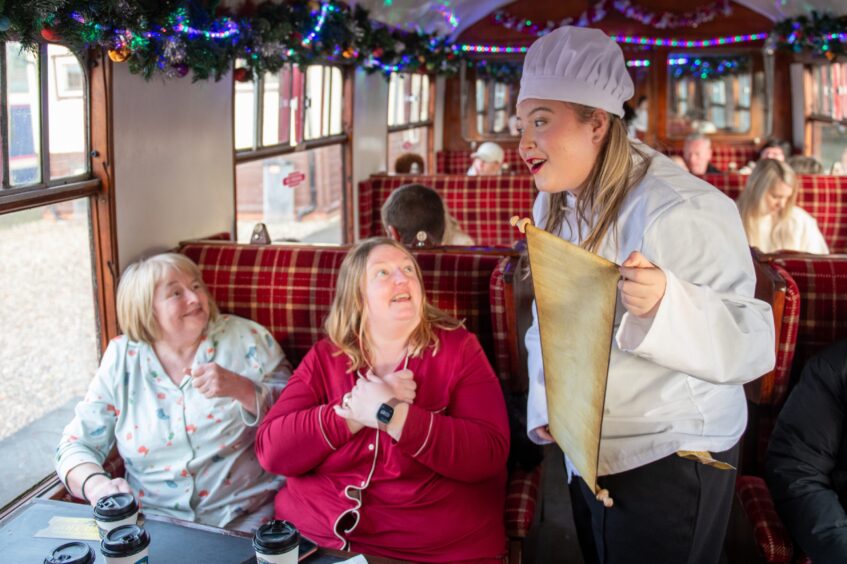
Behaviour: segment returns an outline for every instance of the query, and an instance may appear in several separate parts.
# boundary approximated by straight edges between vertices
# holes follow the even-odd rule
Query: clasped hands
[[[346,420],[351,433],[355,433],[365,427],[378,428],[377,413],[381,405],[395,398],[407,403],[413,403],[415,398],[417,385],[414,379],[414,375],[408,368],[388,374],[383,379],[375,375],[370,371],[363,377],[359,378],[352,390],[345,395],[340,405],[334,406],[335,413]]]

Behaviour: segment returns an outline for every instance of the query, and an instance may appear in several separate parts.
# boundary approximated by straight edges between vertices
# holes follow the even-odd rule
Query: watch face
[[[394,408],[387,404],[383,403],[379,408],[376,417],[378,421],[384,424],[388,424],[393,416]]]

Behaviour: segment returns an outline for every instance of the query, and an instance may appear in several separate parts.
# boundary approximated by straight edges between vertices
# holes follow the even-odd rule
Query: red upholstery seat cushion
[[[758,477],[750,476],[740,476],[736,482],[736,492],[748,521],[752,525],[756,543],[767,563],[787,563],[791,562],[793,551],[793,542],[775,510],[770,493],[763,479]]]
[[[794,366],[800,369],[810,357],[836,341],[847,336],[847,256],[822,256],[785,253],[773,256],[773,263],[785,270],[796,283],[799,293],[801,305],[799,315]]]
[[[505,515],[507,535],[512,538],[525,538],[533,522],[540,484],[541,466],[527,473],[521,470],[514,470],[509,478],[506,501],[506,511]]]
[[[514,215],[530,217],[536,192],[533,179],[528,176],[488,176],[478,177],[456,176],[397,176],[375,175],[359,184],[359,238],[385,235],[380,216],[381,207],[392,191],[403,184],[418,183],[431,187],[441,195],[449,211],[458,221],[462,229],[480,245],[511,246],[517,240],[523,237],[508,221]]]

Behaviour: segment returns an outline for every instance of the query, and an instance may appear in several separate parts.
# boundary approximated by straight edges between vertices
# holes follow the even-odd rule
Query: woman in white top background
[[[814,218],[796,204],[797,194],[797,178],[795,172],[786,163],[773,159],[763,159],[757,164],[737,202],[740,213],[750,246],[758,248],[762,252],[769,253],[781,250],[788,250],[821,254],[828,254],[829,250]]]
[[[563,26],[536,41],[526,54],[517,106],[521,139],[519,150],[534,177],[539,193],[533,211],[535,225],[619,264],[622,276],[605,402],[598,473],[600,487],[608,489],[615,501],[611,508],[596,500],[581,478],[571,480],[571,500],[585,562],[718,562],[732,500],[735,473],[677,456],[678,450],[711,451],[716,459],[737,465],[739,440],[746,426],[746,403],[742,385],[770,370],[774,363],[774,328],[770,306],[754,298],[755,273],[741,222],[732,200],[640,143],[627,139],[622,106],[634,93],[620,46],[599,30]],[[528,422],[529,437],[540,443],[551,441],[537,316],[526,337],[530,386]]]

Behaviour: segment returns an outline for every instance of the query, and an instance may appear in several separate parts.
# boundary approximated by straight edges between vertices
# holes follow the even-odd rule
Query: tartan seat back
[[[324,336],[323,323],[328,314],[335,292],[337,274],[349,248],[334,246],[274,245],[261,246],[220,243],[188,242],[178,250],[198,264],[211,293],[222,312],[235,314],[254,320],[269,329],[296,366],[314,344]],[[509,362],[498,359],[497,350],[504,346],[496,343],[491,314],[490,283],[493,273],[508,250],[501,252],[458,252],[439,249],[419,250],[414,253],[422,271],[425,291],[431,303],[465,322],[467,328],[476,334],[500,379],[509,379]]]
[[[758,151],[755,146],[749,145],[721,145],[713,144],[711,163],[714,167],[723,172],[740,169],[752,161],[758,160]],[[683,147],[666,150],[667,155],[683,155]]]
[[[534,200],[537,192],[532,178],[528,176],[490,176],[476,177],[439,175],[429,176],[402,176],[374,175],[359,184],[359,238],[385,235],[380,216],[381,207],[393,190],[405,184],[418,183],[432,188],[440,194],[448,210],[457,220],[462,228],[478,245],[511,247],[515,241],[523,237],[518,230],[509,224],[509,219],[514,215],[530,217]]]
[[[473,162],[471,155],[473,151],[463,150],[444,150],[438,152],[436,156],[436,172],[440,174],[454,174],[465,175]],[[523,173],[527,172],[526,166],[520,156],[517,148],[504,148],[504,163],[509,165],[510,172]]]
[[[847,253],[847,176],[815,175],[798,175],[798,185],[797,204],[815,218],[819,228],[832,253]],[[709,174],[702,178],[735,200],[743,189],[750,175],[734,174]]]
[[[847,337],[847,255],[816,255],[784,252],[770,255],[770,260],[785,271],[796,282],[800,298],[800,305],[795,354],[792,372],[795,376],[810,358],[837,340]]]

